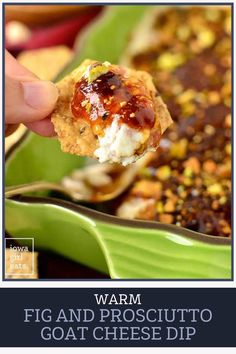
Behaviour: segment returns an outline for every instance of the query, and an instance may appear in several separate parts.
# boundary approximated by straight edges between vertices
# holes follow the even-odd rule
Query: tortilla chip
[[[74,93],[76,83],[80,81],[85,72],[91,64],[96,63],[96,61],[86,59],[76,70],[56,84],[59,91],[59,97],[56,108],[52,114],[51,119],[60,142],[62,150],[69,153],[84,156],[94,157],[94,152],[99,146],[99,136],[88,120],[78,117],[75,119],[71,111],[71,103]],[[160,137],[166,129],[172,122],[172,120],[166,106],[157,92],[150,75],[142,71],[138,71],[131,69],[125,69],[125,75],[128,77],[129,83],[136,82],[135,90],[137,91],[137,79],[142,82],[148,94],[153,102],[153,108],[155,113],[156,119],[154,127],[147,132],[148,129],[145,129],[145,140],[139,150],[136,151],[136,154],[141,156],[148,148],[154,149],[159,145]],[[92,72],[92,81],[101,75],[100,71],[102,67]],[[101,127],[101,132],[104,127]]]
[[[54,46],[54,47],[23,51],[19,55],[17,58],[18,61],[29,70],[41,79],[44,80],[53,80],[57,75],[65,66],[68,62],[72,59],[73,53],[71,49],[65,46]]]
[[[74,92],[74,86],[81,78],[88,65],[92,64],[94,61],[89,60],[85,60],[80,66],[69,75],[56,84],[59,91],[59,97],[56,108],[51,116],[51,120],[54,125],[55,130],[58,136],[63,151],[82,156],[93,156],[93,153],[98,144],[97,140],[91,129],[89,123],[83,119],[74,119],[71,110],[70,105]]]

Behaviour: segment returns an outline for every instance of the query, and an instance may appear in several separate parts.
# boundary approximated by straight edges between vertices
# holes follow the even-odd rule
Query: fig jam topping
[[[114,117],[119,117],[121,123],[124,123],[135,129],[151,129],[154,125],[155,121],[155,117],[152,100],[148,95],[142,82],[136,79],[135,81],[130,82],[128,79],[123,77],[121,70],[118,72],[108,71],[108,72],[100,76],[90,83],[89,84],[87,78],[83,77],[80,81],[76,83],[74,95],[71,104],[71,109],[75,118],[83,118],[88,120],[94,124],[100,124],[104,126],[110,125]]]

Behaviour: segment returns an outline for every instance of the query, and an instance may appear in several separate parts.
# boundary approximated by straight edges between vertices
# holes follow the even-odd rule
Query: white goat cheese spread
[[[125,166],[131,163],[136,161],[140,156],[134,154],[140,147],[144,140],[144,134],[141,132],[134,129],[123,123],[119,124],[119,115],[115,115],[111,125],[104,130],[104,136],[98,137],[99,141],[99,147],[95,150],[94,155],[98,158],[101,163],[107,162],[116,163],[120,163]]]

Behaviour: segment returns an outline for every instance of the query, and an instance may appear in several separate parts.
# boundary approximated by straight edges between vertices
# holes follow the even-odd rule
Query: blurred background
[[[73,44],[76,37],[79,32],[102,11],[103,7],[99,5],[98,6],[70,5],[17,5],[7,5],[5,8],[5,36],[7,49],[17,56],[21,51],[50,47],[60,45],[64,45],[70,48],[73,48]]]
[[[76,40],[82,33],[86,26],[101,14],[104,9],[104,6],[64,5],[7,5],[5,8],[5,47],[11,54],[17,58],[19,62],[43,80],[53,80],[57,75],[73,57],[74,53],[74,44]],[[5,146],[7,152],[14,142],[18,140],[25,130],[24,126],[20,126],[17,132],[6,139]]]

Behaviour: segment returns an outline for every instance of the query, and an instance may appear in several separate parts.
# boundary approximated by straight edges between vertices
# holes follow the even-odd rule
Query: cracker
[[[134,162],[137,158],[142,156],[148,149],[152,151],[158,147],[161,136],[167,128],[173,122],[164,103],[156,90],[151,77],[148,73],[120,67],[106,62],[102,63],[87,59],[76,69],[69,75],[57,83],[59,94],[59,98],[55,109],[51,117],[52,121],[63,151],[81,156],[98,157],[95,152],[100,148],[101,140],[108,125],[105,114],[109,115],[109,124],[112,125],[116,115],[119,121],[118,125],[124,125],[130,128],[130,132],[141,132],[142,136],[140,144],[135,147],[134,158],[127,163]],[[78,102],[80,115],[83,106],[85,111],[90,104],[90,113],[87,112],[88,120],[81,116],[73,116],[71,105],[76,89],[76,85],[86,78],[88,87],[92,82],[99,86],[100,77],[110,73],[118,73],[122,83],[120,88],[112,84],[112,80],[109,81],[109,91],[114,90],[114,95],[108,95],[110,102],[105,103],[104,96],[100,102],[93,103],[91,98],[83,100]],[[148,104],[148,109],[154,112],[154,125],[149,128],[146,126],[137,126],[137,103],[135,107],[136,111],[133,112],[130,103],[130,98],[138,97],[138,103],[143,110],[143,105]],[[123,90],[128,90],[129,100],[124,102],[117,100],[118,94],[122,94]],[[123,162],[116,158],[111,158],[111,161],[107,158],[102,161],[113,162]],[[135,118],[136,122],[136,126],[133,128],[132,124],[134,124],[130,118]],[[125,115],[129,108],[129,117],[124,120]],[[103,122],[102,116],[100,109],[105,110]],[[130,136],[126,128],[126,139]],[[94,115],[94,107],[96,107],[96,115],[94,119]],[[128,108],[121,108],[127,104]],[[116,114],[112,114],[114,108]],[[133,156],[125,156],[126,159]]]

